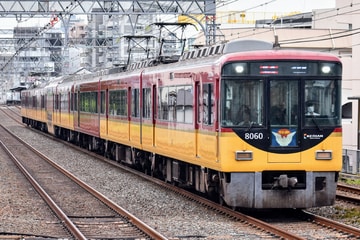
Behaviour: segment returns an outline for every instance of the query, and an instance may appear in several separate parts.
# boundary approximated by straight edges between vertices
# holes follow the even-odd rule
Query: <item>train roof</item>
[[[336,56],[332,54],[313,51],[298,50],[286,49],[273,49],[275,50],[259,51],[255,51],[250,54],[242,54],[243,60],[251,61],[252,60],[274,60],[274,55],[279,60],[311,60],[318,61],[316,60],[329,61],[333,61],[340,62],[340,59]],[[239,54],[234,54],[232,53],[227,56],[226,60],[231,62],[231,59],[236,57],[236,60],[239,60]]]
[[[57,78],[45,83],[42,83],[40,87],[53,87],[59,84],[70,83],[77,81],[90,80],[102,76],[120,73],[129,73],[139,71],[143,69],[158,66],[156,69],[162,68],[166,71],[167,67],[172,67],[179,66],[184,67],[185,62],[189,62],[189,65],[193,65],[194,61],[193,60],[197,61],[201,58],[201,63],[206,63],[206,61],[214,61],[214,59],[223,56],[222,60],[232,61],[230,60],[236,56],[239,60],[239,53],[243,53],[242,55],[244,60],[261,60],[273,59],[275,53],[280,59],[288,60],[292,59],[301,60],[316,60],[320,59],[330,61],[341,61],[336,56],[328,53],[315,52],[313,51],[281,49],[271,42],[251,39],[240,39],[225,43],[209,46],[186,52],[176,61],[164,62],[163,59],[149,59],[123,66],[104,70],[92,73],[79,72],[79,73]],[[175,65],[171,64],[165,64],[168,63],[175,63]]]

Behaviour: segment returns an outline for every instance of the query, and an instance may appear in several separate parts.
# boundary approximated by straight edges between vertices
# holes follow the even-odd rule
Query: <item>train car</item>
[[[46,108],[47,116],[51,124],[52,128],[48,128],[48,131],[66,140],[70,140],[72,138],[72,134],[69,134],[75,132],[75,126],[74,105],[72,95],[74,91],[76,81],[76,77],[69,77],[67,78],[63,78],[59,81],[55,80],[55,85],[51,85],[47,87],[47,101],[50,104],[45,104]]]
[[[46,89],[54,83],[50,82],[48,83],[44,83],[40,85],[37,85],[32,88],[27,90],[23,90],[21,93],[21,115],[26,117],[25,119],[23,116],[23,122],[27,124],[43,131],[48,131],[48,126],[52,125],[51,119],[48,119],[48,114],[46,108],[47,96],[49,96]],[[51,99],[50,104],[53,100]]]
[[[143,171],[172,183],[186,186],[217,200],[221,203],[232,207],[257,208],[307,208],[334,204],[337,181],[342,162],[341,91],[342,66],[340,60],[333,55],[315,52],[274,49],[272,43],[253,40],[238,40],[221,45],[217,45],[185,53],[178,62],[163,64],[154,60],[129,66],[126,70],[105,72],[86,76],[75,82],[69,94],[75,107],[68,113],[74,117],[74,128],[56,125],[60,133],[70,132],[73,137],[67,139],[110,158],[133,166]],[[23,111],[23,122],[33,126],[38,121]],[[31,96],[35,90],[24,91],[24,96]],[[87,126],[88,132],[80,126]]]
[[[20,92],[18,91],[9,91],[7,92],[6,93],[6,104],[9,105],[17,105],[21,103],[20,94]]]

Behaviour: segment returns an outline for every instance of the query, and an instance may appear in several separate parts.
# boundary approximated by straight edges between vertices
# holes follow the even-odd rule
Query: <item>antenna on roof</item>
[[[280,44],[278,39],[278,35],[273,36],[275,37],[275,41],[273,45],[273,48],[278,48],[276,49],[280,48]]]
[[[150,51],[149,43],[150,39],[155,37],[156,36],[148,35],[124,35],[126,36],[122,36],[128,41],[128,59],[126,65],[126,66],[130,65],[131,61],[131,58],[132,54],[142,52],[146,53],[146,59],[149,59],[149,55]],[[145,41],[145,47],[144,44],[141,43]]]
[[[178,61],[180,57],[184,52],[186,40],[184,36],[184,32],[186,27],[190,25],[196,27],[194,24],[190,23],[177,22],[173,23],[157,22],[150,25],[156,25],[159,29],[159,40],[160,46],[159,53],[158,57],[160,61],[165,63],[174,62]],[[181,29],[181,36],[179,37],[174,33],[177,29]],[[176,27],[176,29],[170,29],[171,26]],[[164,29],[168,33],[163,35]]]

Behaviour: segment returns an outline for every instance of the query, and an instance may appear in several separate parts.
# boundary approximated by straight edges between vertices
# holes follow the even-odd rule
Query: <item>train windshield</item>
[[[338,126],[340,123],[340,104],[338,101],[340,97],[340,82],[337,80],[313,80],[315,79],[301,81],[289,79],[290,80],[270,80],[270,92],[269,105],[270,109],[269,114],[270,126],[280,126],[295,127],[301,123],[300,119],[304,118],[304,126],[307,127],[334,126]]]
[[[269,101],[270,111],[269,118],[271,126],[290,125],[296,125],[298,121],[298,109],[299,83],[298,81],[278,80],[270,80],[270,97]]]
[[[258,126],[262,126],[264,123],[264,80],[246,80],[228,79],[223,81],[223,113],[222,124],[225,126],[238,126],[243,127]]]
[[[339,126],[341,122],[341,114],[340,109],[341,109],[339,100],[341,95],[341,89],[339,80],[306,80],[304,84],[304,96],[303,109],[302,113],[305,118],[305,126]]]
[[[223,127],[250,128],[266,127],[273,129],[289,129],[293,132],[300,127],[305,128],[312,128],[333,127],[340,126],[341,120],[341,66],[335,63],[321,62],[274,62],[264,63],[254,62],[248,63],[235,62],[224,65],[222,73],[221,96],[221,122]]]

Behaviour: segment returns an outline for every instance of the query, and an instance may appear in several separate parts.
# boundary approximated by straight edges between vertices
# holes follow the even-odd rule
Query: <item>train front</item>
[[[251,61],[238,60],[234,57],[222,66],[220,100],[220,117],[221,131],[219,139],[220,159],[222,171],[226,173],[221,180],[221,194],[227,205],[234,206],[256,208],[305,208],[330,205],[334,204],[338,176],[342,162],[341,96],[341,79],[342,69],[341,64],[336,57],[311,53],[300,53],[281,51],[273,51],[263,56],[252,57]]]

